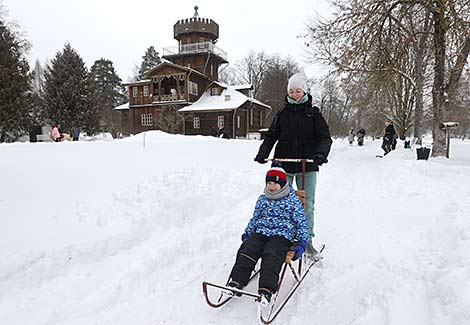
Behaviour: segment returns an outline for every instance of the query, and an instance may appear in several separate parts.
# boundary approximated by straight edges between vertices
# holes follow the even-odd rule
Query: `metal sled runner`
[[[301,265],[306,261],[303,259],[298,260],[298,268],[296,270],[290,260],[286,261],[282,268],[277,291],[272,297],[271,303],[265,307],[258,307],[258,318],[262,324],[271,324],[279,314],[305,278],[311,268],[323,258],[320,254],[325,248],[324,244],[321,248],[319,253],[304,267]],[[212,283],[204,281],[202,284],[203,291],[207,304],[214,308],[218,308],[224,305],[234,297],[246,297],[254,299],[255,302],[261,302],[261,297],[259,294],[222,285]],[[288,267],[290,269],[294,282],[291,288],[286,288],[285,279]],[[219,298],[215,301],[210,300],[209,290],[211,289],[220,290]],[[250,283],[259,273],[259,270],[254,272],[250,279]],[[281,299],[280,297],[281,292],[285,296]]]
[[[272,299],[272,303],[265,308],[261,307],[258,308],[259,319],[262,324],[269,324],[274,321],[284,307],[300,285],[312,267],[317,263],[323,258],[320,254],[324,251],[325,245],[323,245],[317,255],[313,259],[306,267],[302,272],[302,265],[303,259],[299,260],[298,271],[295,270],[291,263],[287,262],[284,265],[282,270],[277,292],[273,295]],[[295,280],[293,287],[290,290],[286,297],[278,302],[278,299],[282,289],[286,271],[288,267],[289,267]]]

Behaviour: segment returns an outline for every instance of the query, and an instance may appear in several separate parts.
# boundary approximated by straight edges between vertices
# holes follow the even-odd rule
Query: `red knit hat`
[[[283,168],[277,167],[271,167],[273,168],[269,169],[266,175],[266,183],[270,181],[275,182],[281,185],[281,188],[284,187],[287,182],[287,177],[286,173]]]

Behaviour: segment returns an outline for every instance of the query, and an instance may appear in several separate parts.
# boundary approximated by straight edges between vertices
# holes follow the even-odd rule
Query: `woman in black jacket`
[[[305,253],[315,254],[312,241],[314,234],[314,210],[316,178],[320,165],[327,162],[327,157],[329,153],[332,141],[327,123],[316,106],[312,106],[312,96],[307,93],[307,79],[304,72],[300,72],[293,75],[288,82],[288,94],[285,99],[285,107],[277,114],[267,132],[255,160],[260,163],[265,163],[272,149],[276,143],[274,158],[290,158],[313,159],[314,163],[307,163],[304,188],[306,192],[306,215],[310,230],[310,239]],[[298,189],[302,186],[301,162],[284,162],[282,165],[286,172],[290,185],[295,180]]]
[[[394,128],[393,124],[390,120],[386,120],[385,122],[385,126],[383,139],[382,148],[384,151],[384,155],[388,154],[391,151],[395,149],[396,143],[396,132]]]

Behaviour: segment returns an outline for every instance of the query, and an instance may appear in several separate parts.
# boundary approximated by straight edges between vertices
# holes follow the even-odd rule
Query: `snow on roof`
[[[229,85],[223,82],[219,81],[213,81],[210,85],[214,84],[218,84],[220,86],[224,88],[231,87],[235,89],[236,90],[240,90],[253,89],[253,88],[252,84],[248,84],[232,85],[229,86]]]
[[[232,110],[242,106],[245,102],[250,101],[257,104],[265,107],[271,109],[271,107],[253,98],[248,97],[243,94],[235,89],[234,87],[225,85],[225,84],[218,82],[213,82],[220,85],[225,88],[220,95],[211,96],[210,86],[199,99],[191,105],[181,108],[178,112],[206,111],[211,111]],[[231,98],[227,101],[226,98]]]
[[[212,81],[208,87],[209,89],[211,85],[216,84],[223,88],[225,88],[229,87],[228,85],[220,81],[213,81],[213,83]]]
[[[252,84],[243,84],[239,85],[235,85],[231,86],[233,87],[237,90],[253,89],[253,88]]]
[[[151,80],[150,79],[146,79],[144,80],[140,80],[131,82],[123,83],[121,84],[124,86],[136,85],[147,84],[151,82]]]
[[[114,108],[114,110],[122,110],[129,109],[129,102],[126,103],[121,105],[120,105]]]
[[[263,106],[267,108],[271,109],[271,106],[268,105],[263,103],[260,101],[254,98],[249,98],[250,101],[257,104],[261,106]]]

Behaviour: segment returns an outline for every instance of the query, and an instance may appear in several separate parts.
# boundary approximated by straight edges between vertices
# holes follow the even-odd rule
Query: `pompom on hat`
[[[266,175],[266,183],[271,181],[272,182],[278,183],[281,187],[282,188],[286,185],[287,181],[287,177],[286,173],[283,168],[277,167],[273,167],[268,170],[268,171]]]
[[[307,76],[306,76],[304,71],[303,70],[297,73],[296,73],[289,78],[288,82],[287,91],[291,89],[298,88],[302,89],[306,94],[307,90]]]

